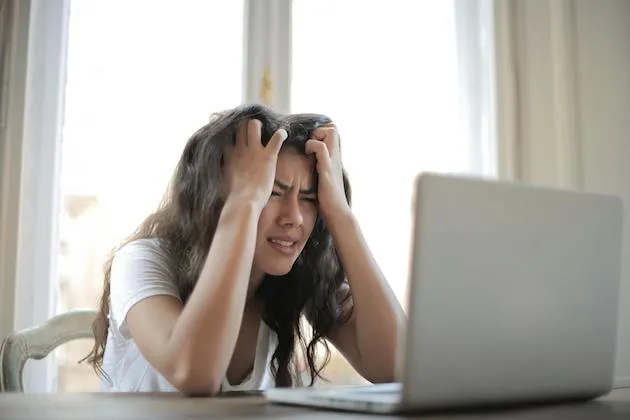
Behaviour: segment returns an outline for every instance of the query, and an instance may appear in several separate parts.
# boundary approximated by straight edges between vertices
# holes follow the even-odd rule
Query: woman
[[[217,391],[260,389],[272,386],[294,386],[302,384],[295,349],[298,342],[307,363],[311,386],[323,368],[316,353],[319,342],[324,344],[326,363],[330,356],[324,340],[332,341],[358,372],[371,382],[394,381],[396,347],[404,327],[404,314],[372,256],[350,209],[350,188],[342,168],[338,134],[330,119],[319,115],[279,115],[261,106],[245,106],[217,115],[191,137],[185,147],[162,204],[114,254],[106,266],[100,313],[94,324],[96,343],[88,358],[102,378],[102,389],[116,391],[180,391],[190,394],[214,395]],[[306,340],[300,320],[303,314],[312,327],[312,339]]]

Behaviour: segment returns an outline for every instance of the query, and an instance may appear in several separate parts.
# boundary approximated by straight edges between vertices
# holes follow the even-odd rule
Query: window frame
[[[3,269],[0,284],[2,288],[3,334],[42,323],[54,313],[56,291],[57,219],[60,197],[59,183],[60,149],[65,77],[69,0],[50,2],[43,0],[11,0],[6,3],[6,19],[10,27],[4,73],[2,101],[7,105],[3,114],[1,151],[5,159],[2,163],[3,184],[0,193],[0,199],[3,204],[0,226],[6,234],[1,237],[0,265]],[[48,357],[43,363],[27,364],[23,376],[25,387],[36,392],[50,391],[54,374],[54,362]]]

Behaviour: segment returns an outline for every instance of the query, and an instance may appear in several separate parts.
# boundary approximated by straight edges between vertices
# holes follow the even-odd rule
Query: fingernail
[[[288,134],[286,130],[284,129],[280,129],[278,130],[283,141],[284,140],[288,137]]]

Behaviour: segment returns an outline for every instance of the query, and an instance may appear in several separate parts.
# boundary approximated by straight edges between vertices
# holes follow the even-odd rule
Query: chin
[[[289,273],[293,267],[302,249],[291,255],[281,255],[276,251],[263,248],[254,255],[254,265],[262,272],[272,276],[283,276]]]
[[[261,255],[260,258],[255,258],[254,263],[258,268],[262,272],[272,276],[283,276],[289,273],[293,267],[296,259],[294,258],[278,258],[272,255]]]

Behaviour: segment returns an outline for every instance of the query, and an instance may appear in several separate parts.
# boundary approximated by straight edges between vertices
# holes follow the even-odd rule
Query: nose
[[[279,224],[284,227],[301,227],[304,221],[303,216],[300,205],[299,199],[296,195],[292,194],[288,194],[283,197],[282,203],[281,210],[279,214]]]

